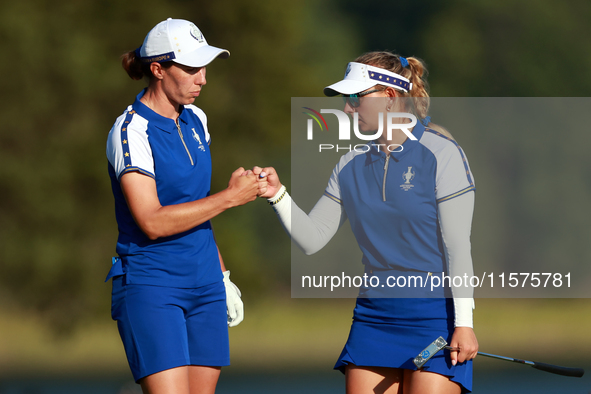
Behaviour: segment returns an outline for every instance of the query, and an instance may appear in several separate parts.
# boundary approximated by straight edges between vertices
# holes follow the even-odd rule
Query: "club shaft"
[[[565,376],[578,377],[582,377],[585,371],[581,368],[573,368],[554,365],[531,361],[502,356],[481,352],[477,352],[478,355],[513,362],[531,366],[536,369],[547,372]],[[438,351],[441,349],[447,349],[451,351],[461,351],[458,347],[447,346],[447,342],[441,337],[440,337],[428,347],[423,351],[427,353],[426,355],[420,354],[415,359],[415,363],[419,369]],[[430,353],[428,350],[435,345],[436,349],[434,353]]]
[[[519,363],[529,365],[536,369],[551,373],[565,376],[576,377],[582,377],[584,374],[584,370],[581,368],[573,368],[560,366],[525,360],[513,358],[491,354],[488,353],[478,352],[478,355]]]
[[[518,359],[514,358],[497,355],[482,352],[478,352],[478,355],[504,360],[514,362],[530,365],[535,365],[535,363],[531,361]]]
[[[486,353],[482,352],[479,352],[476,354],[480,355],[493,358],[504,360],[512,362],[516,362],[525,364],[530,365],[535,365],[535,363],[531,361],[524,360],[503,356]],[[453,351],[458,351],[461,350],[457,347],[446,346],[443,348]]]

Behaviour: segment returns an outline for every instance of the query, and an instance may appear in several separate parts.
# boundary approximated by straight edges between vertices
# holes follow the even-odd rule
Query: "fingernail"
[[[259,176],[261,177],[259,178],[263,178],[267,176],[268,175],[264,172],[261,172]]]
[[[454,367],[457,363],[457,361],[456,360],[452,360],[451,362]]]

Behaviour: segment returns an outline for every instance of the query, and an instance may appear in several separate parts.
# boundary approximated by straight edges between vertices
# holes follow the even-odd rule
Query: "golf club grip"
[[[560,375],[575,377],[582,377],[584,373],[584,370],[580,368],[572,368],[553,365],[542,363],[536,362],[531,366],[540,370]]]

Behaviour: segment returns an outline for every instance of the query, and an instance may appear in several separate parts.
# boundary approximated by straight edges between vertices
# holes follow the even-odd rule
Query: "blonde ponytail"
[[[397,90],[399,97],[409,97],[412,105],[411,112],[420,119],[425,119],[428,115],[430,105],[429,86],[427,81],[428,71],[425,64],[420,58],[414,57],[409,57],[405,59],[398,55],[387,51],[377,51],[365,53],[353,61],[382,68],[400,75],[408,79],[412,84],[412,89],[408,92]],[[429,122],[428,126],[449,138],[453,139],[450,133],[442,127]]]

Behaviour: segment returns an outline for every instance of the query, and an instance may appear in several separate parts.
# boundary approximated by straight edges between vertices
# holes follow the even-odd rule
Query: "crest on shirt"
[[[196,129],[192,128],[193,136],[194,140],[199,143],[199,149],[203,151],[205,151],[205,149],[198,134],[195,130]]]
[[[404,181],[405,182],[399,186],[405,191],[408,191],[414,187],[414,186],[411,182],[414,178],[416,173],[412,170],[412,166],[408,166],[406,172],[403,172],[402,177]]]

